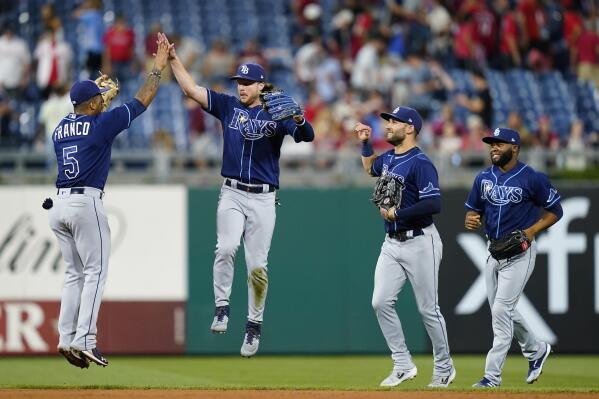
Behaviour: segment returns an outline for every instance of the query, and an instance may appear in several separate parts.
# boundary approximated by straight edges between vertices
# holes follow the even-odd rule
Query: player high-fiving
[[[49,224],[58,240],[66,269],[58,324],[59,336],[58,351],[72,364],[81,368],[88,368],[90,361],[102,366],[108,366],[108,361],[97,347],[97,321],[108,270],[111,240],[107,217],[103,206],[104,188],[109,173],[112,143],[119,133],[130,126],[133,120],[143,113],[155,97],[160,83],[161,73],[168,61],[168,42],[159,40],[153,68],[134,98],[120,106],[104,113],[114,95],[104,97],[104,93],[117,89],[108,84],[102,89],[93,81],[89,80],[77,82],[71,87],[70,96],[75,111],[64,117],[55,129],[52,137],[58,164],[57,195],[54,201],[46,200],[43,206],[49,210]],[[101,76],[102,85],[108,78]]]
[[[223,128],[223,159],[221,173],[224,179],[217,211],[217,238],[216,255],[213,268],[214,279],[215,313],[210,330],[216,333],[226,333],[230,312],[230,299],[234,268],[234,258],[243,236],[248,278],[248,319],[240,354],[248,358],[258,352],[268,286],[267,259],[275,224],[275,192],[279,187],[279,165],[280,149],[286,135],[290,135],[297,142],[314,140],[313,127],[303,117],[301,108],[295,100],[266,82],[266,75],[262,66],[250,63],[239,65],[236,75],[230,78],[237,83],[238,97],[216,92],[196,84],[177,56],[174,45],[169,44],[169,60],[174,74],[184,94],[195,100],[209,113],[220,120]],[[165,35],[161,35],[162,40],[168,40]]]

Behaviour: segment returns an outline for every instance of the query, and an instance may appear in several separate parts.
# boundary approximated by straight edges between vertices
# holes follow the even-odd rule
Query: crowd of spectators
[[[417,108],[426,120],[419,139],[423,147],[450,155],[466,150],[483,151],[480,139],[494,128],[493,97],[485,71],[521,68],[540,74],[549,71],[558,71],[566,78],[589,82],[599,88],[599,7],[595,0],[338,0],[328,14],[331,1],[290,0],[289,7],[293,23],[290,29],[293,63],[273,62],[277,51],[262,48],[260,39],[248,37],[245,42],[234,45],[225,37],[206,43],[174,32],[170,34],[180,57],[196,81],[204,85],[226,91],[232,88],[228,78],[241,62],[258,62],[266,68],[268,74],[291,68],[296,83],[293,92],[301,94],[306,116],[314,125],[316,133],[314,145],[284,148],[299,156],[352,151],[357,144],[352,132],[355,122],[360,121],[372,125],[375,149],[388,148],[383,138],[383,123],[377,114],[400,104]],[[62,22],[51,4],[41,7],[42,31],[33,50],[18,34],[14,21],[3,21],[0,39],[0,148],[23,146],[51,152],[49,139],[53,126],[70,108],[68,89],[75,79],[95,78],[100,70],[118,78],[122,83],[138,77],[151,68],[151,55],[156,51],[155,34],[163,29],[158,22],[149,27],[147,37],[137,37],[126,15],[107,15],[100,0],[85,0]],[[505,124],[520,131],[524,147],[579,150],[599,145],[599,134],[579,120],[572,121],[569,132],[555,132],[549,115],[541,115],[533,125],[524,124],[520,109],[512,109]],[[190,100],[183,104],[189,119],[189,150],[196,155],[198,168],[206,164],[205,157],[218,157],[220,137],[217,124]],[[36,113],[36,135],[25,137],[19,130],[23,119],[19,104],[24,101],[41,104]],[[456,69],[468,71],[469,88],[460,87],[450,73]],[[76,24],[78,35],[74,46],[64,39],[64,24]],[[162,129],[157,139],[148,143],[148,149],[168,141]],[[141,41],[146,53],[136,53],[136,44]],[[582,166],[573,159],[567,164],[576,168]],[[167,72],[164,80],[172,79]]]

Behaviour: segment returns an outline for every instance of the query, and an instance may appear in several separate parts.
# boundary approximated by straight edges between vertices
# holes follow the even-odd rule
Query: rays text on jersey
[[[481,182],[481,187],[482,199],[486,199],[494,205],[505,205],[511,202],[518,203],[522,201],[522,188],[518,187],[510,186],[495,185],[491,180],[483,179]]]

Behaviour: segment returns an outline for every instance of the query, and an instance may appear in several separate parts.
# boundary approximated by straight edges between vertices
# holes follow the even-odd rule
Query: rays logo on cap
[[[496,128],[493,134],[494,136],[498,136],[500,133],[500,129],[498,128]]]
[[[240,70],[243,74],[247,74],[249,72],[249,68],[245,64],[241,66]]]
[[[396,107],[393,111],[393,113],[397,113],[399,111],[400,107]]]

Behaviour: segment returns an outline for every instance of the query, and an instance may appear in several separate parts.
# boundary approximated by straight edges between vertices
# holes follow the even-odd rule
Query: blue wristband
[[[374,153],[373,149],[369,141],[363,141],[362,144],[362,150],[361,152],[362,156],[367,158],[372,156]]]

